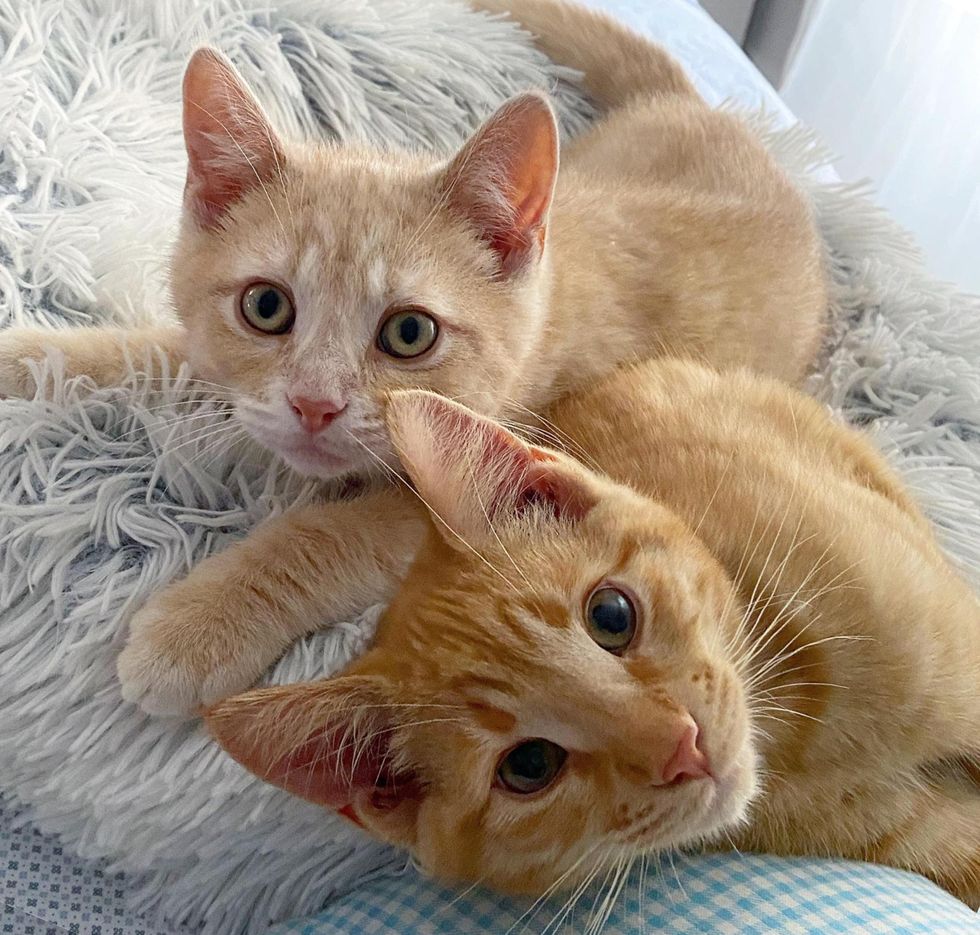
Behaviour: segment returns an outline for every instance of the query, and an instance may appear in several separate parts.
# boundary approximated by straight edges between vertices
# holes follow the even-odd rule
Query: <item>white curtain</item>
[[[970,291],[980,292],[980,0],[816,0],[781,90],[795,114],[818,131],[839,157],[838,170],[843,179],[872,178],[882,204],[918,237],[934,273]]]

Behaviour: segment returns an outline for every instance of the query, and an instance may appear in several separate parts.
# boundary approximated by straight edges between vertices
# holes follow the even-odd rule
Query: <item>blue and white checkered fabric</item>
[[[880,866],[825,860],[785,859],[765,856],[726,854],[683,858],[649,868],[644,876],[637,869],[629,878],[602,932],[606,935],[714,935],[838,935],[842,933],[900,935],[980,935],[980,916],[922,877]],[[531,900],[507,899],[481,889],[453,889],[425,880],[412,870],[399,876],[375,879],[316,916],[271,928],[269,935],[478,935],[586,933],[601,904],[594,889],[579,900],[574,913],[562,918],[565,901],[560,897],[533,908]]]

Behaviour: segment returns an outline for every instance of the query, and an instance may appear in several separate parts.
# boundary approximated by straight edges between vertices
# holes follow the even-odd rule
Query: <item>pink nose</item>
[[[683,733],[674,753],[663,769],[661,779],[663,784],[678,783],[686,780],[706,777],[711,775],[709,762],[706,756],[698,747],[699,728],[692,720]]]
[[[314,400],[297,395],[287,397],[289,403],[294,412],[300,420],[302,426],[307,432],[314,434],[324,430],[346,407],[346,403],[337,403],[331,400]]]

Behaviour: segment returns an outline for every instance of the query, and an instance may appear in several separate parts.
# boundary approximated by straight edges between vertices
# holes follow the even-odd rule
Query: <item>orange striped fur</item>
[[[354,748],[385,738],[375,766],[382,783],[330,772],[337,744],[323,739],[314,785],[349,804],[370,832],[411,849],[424,868],[441,876],[539,893],[625,856],[677,846],[722,847],[871,859],[925,872],[975,907],[980,901],[980,791],[975,757],[980,751],[980,605],[939,549],[926,522],[889,468],[861,436],[834,422],[819,405],[781,384],[743,372],[720,374],[690,363],[664,360],[626,369],[551,410],[553,425],[596,469],[550,450],[546,459],[495,424],[431,393],[410,392],[394,395],[389,411],[392,437],[435,522],[383,620],[373,648],[338,680],[253,692],[216,705],[207,718],[216,738],[257,774],[295,790],[276,770],[300,741],[343,725]],[[615,582],[633,593],[640,617],[637,635],[621,656],[602,650],[587,634],[583,607],[601,582]],[[503,789],[495,774],[503,755],[528,738],[546,738],[567,750],[565,765],[550,786],[529,796]],[[694,716],[713,775],[666,786],[654,779],[685,711]],[[352,697],[368,683],[383,706],[360,711],[370,730],[351,721]]]

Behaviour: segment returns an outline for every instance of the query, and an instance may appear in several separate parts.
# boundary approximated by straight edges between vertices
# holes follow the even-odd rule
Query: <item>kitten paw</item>
[[[249,646],[244,642],[235,650],[231,649],[236,640],[214,605],[215,596],[211,595],[207,607],[189,611],[179,583],[152,599],[131,621],[129,641],[116,662],[123,698],[151,715],[193,717],[210,704],[250,688],[271,661],[261,647]]]
[[[150,715],[192,717],[202,704],[201,680],[177,662],[168,658],[153,647],[150,641],[134,635],[118,657],[117,671],[124,700],[136,704]]]
[[[12,328],[0,332],[0,399],[15,398],[31,398],[35,391],[35,382],[27,362],[31,360],[43,360],[49,351],[45,342],[46,332],[25,328]]]

